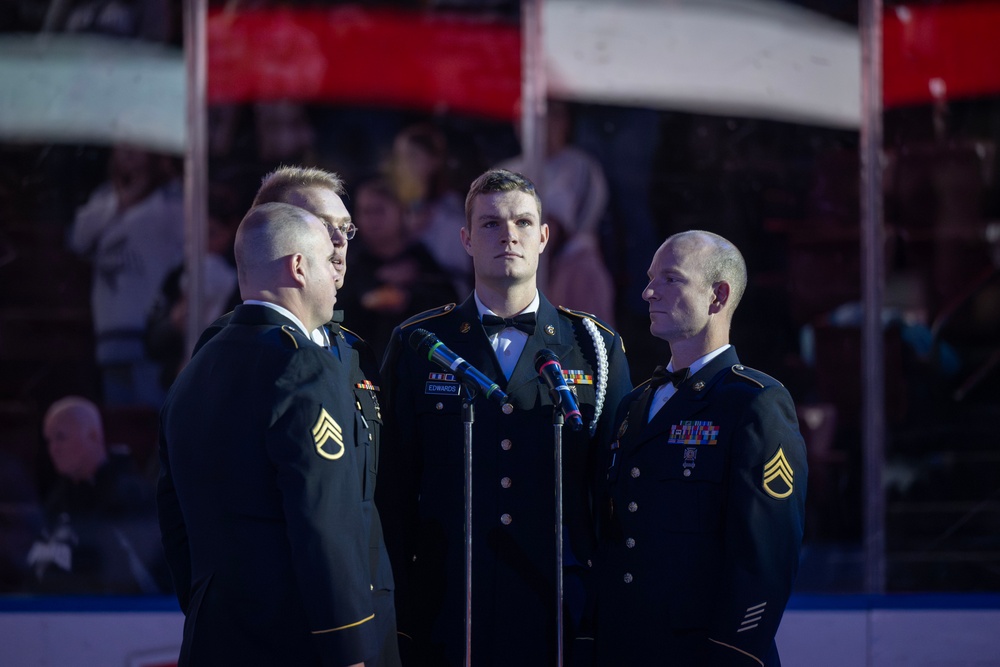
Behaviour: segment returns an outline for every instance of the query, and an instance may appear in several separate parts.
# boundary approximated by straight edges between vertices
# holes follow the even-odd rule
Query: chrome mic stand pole
[[[557,667],[562,667],[564,663],[564,587],[563,572],[564,556],[563,533],[563,480],[562,457],[562,433],[564,421],[564,417],[559,407],[560,398],[557,392],[552,392],[557,403],[553,412],[554,445],[555,457],[555,487],[556,491],[555,512],[556,553],[557,629]]]
[[[465,667],[471,667],[471,655],[472,635],[471,631],[472,613],[472,467],[472,440],[474,416],[473,400],[475,396],[475,389],[466,384],[466,393],[462,406],[464,429],[465,481],[465,607],[465,656],[464,663]]]

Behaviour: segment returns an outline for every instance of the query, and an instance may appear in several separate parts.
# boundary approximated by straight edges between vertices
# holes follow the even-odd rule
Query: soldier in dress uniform
[[[366,449],[365,457],[370,463],[361,480],[364,489],[366,522],[370,527],[369,547],[371,556],[370,573],[376,613],[374,637],[378,647],[378,659],[374,667],[394,667],[400,665],[396,630],[392,572],[382,533],[381,523],[374,502],[374,491],[380,455],[382,414],[379,398],[380,389],[379,364],[370,345],[360,336],[343,325],[344,311],[334,310],[332,320],[311,333],[312,340],[329,349],[338,364],[345,366],[353,395],[355,411],[352,419],[356,445]],[[254,207],[271,201],[299,206],[320,218],[328,227],[334,247],[333,263],[337,273],[336,284],[338,290],[343,287],[346,276],[348,247],[357,230],[341,198],[345,193],[343,182],[336,174],[317,168],[282,166],[265,176],[253,202]],[[195,352],[229,323],[232,313],[222,316],[205,330],[195,348]]]
[[[807,471],[805,447],[789,392],[776,379],[742,365],[728,340],[732,317],[746,286],[746,267],[740,252],[722,236],[691,230],[669,237],[654,255],[643,297],[649,304],[652,334],[670,343],[671,361],[628,395],[617,411],[615,436],[606,452],[598,566],[597,656],[600,666],[636,665],[773,667],[780,664],[774,638],[795,578],[803,529]]]
[[[162,410],[158,507],[165,550],[185,622],[179,665],[374,665],[375,610],[370,581],[369,520],[362,479],[371,465],[367,450],[356,445],[350,424],[355,412],[353,392],[345,391],[350,371],[309,338],[309,333],[331,318],[336,297],[334,247],[325,223],[300,207],[274,203],[251,208],[236,234],[236,256],[243,304],[234,311],[230,322],[197,353],[175,381]]]
[[[455,375],[445,372],[409,348],[410,336],[418,327],[434,333],[442,343],[498,384],[509,397],[503,406],[480,395],[473,400],[472,663],[479,666],[551,667],[556,661],[557,632],[553,400],[534,367],[535,354],[544,348],[554,352],[579,403],[585,425],[579,432],[563,429],[565,622],[564,647],[568,658],[593,645],[581,620],[595,547],[590,489],[595,469],[596,443],[610,440],[614,407],[632,387],[621,336],[591,315],[552,305],[536,288],[537,263],[548,238],[538,195],[529,179],[506,170],[490,170],[472,183],[466,202],[466,224],[458,234],[474,263],[475,290],[461,305],[449,304],[409,319],[394,330],[382,367],[388,431],[377,498],[396,575],[399,625],[407,665],[462,665],[465,651],[464,430],[462,403],[467,390]]]

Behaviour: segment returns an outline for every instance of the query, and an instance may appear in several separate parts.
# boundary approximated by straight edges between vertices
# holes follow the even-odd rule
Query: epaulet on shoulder
[[[584,318],[592,320],[597,326],[605,331],[612,336],[616,336],[616,333],[610,326],[603,322],[594,315],[583,311],[578,311],[567,308],[563,306],[558,306],[557,309],[562,312],[575,318],[584,319]]]
[[[745,366],[741,364],[735,364],[731,368],[732,373],[739,377],[755,384],[762,388],[769,385],[774,386],[783,386],[781,382],[765,373]]]
[[[346,334],[361,342],[366,342],[360,335],[353,331],[342,325],[341,325],[340,329],[342,333]]]
[[[299,349],[299,343],[296,337],[298,335],[302,335],[293,327],[289,325],[282,325],[281,330],[284,335],[280,338],[285,344],[293,349]]]
[[[456,307],[456,303],[451,303],[419,313],[411,317],[402,323],[401,328],[409,327],[430,319],[449,313]]]

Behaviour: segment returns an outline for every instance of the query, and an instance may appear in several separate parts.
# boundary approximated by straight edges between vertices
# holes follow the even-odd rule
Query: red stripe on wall
[[[393,106],[431,111],[445,111],[513,121],[520,92],[521,38],[517,24],[446,13],[397,10],[372,10],[357,6],[306,9],[278,8],[232,11],[213,9],[208,17],[209,103],[288,99],[311,102]],[[933,102],[932,81],[940,82],[948,99],[1000,94],[1000,2],[976,2],[886,9],[883,28],[884,104],[887,108]]]
[[[912,6],[886,10],[884,17],[883,32],[884,104],[887,108],[905,105],[933,102],[932,81],[939,81],[944,87],[948,100],[1000,94],[1000,2],[969,2],[927,6]]]
[[[461,15],[339,7],[328,9],[265,9],[235,12],[213,10],[208,18],[209,102],[217,103],[283,99],[317,102],[396,106],[463,113],[512,120],[520,93],[520,36],[517,24],[480,20]]]

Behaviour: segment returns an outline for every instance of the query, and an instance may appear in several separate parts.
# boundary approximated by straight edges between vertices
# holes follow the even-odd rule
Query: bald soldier
[[[790,393],[774,378],[743,365],[728,340],[733,315],[748,283],[744,259],[734,244],[710,232],[688,231],[669,237],[654,255],[643,297],[649,305],[651,334],[670,343],[671,359],[623,400],[616,416],[616,435],[606,454],[605,501],[599,530],[597,655],[600,666],[636,665],[690,667],[777,667],[780,663],[774,639],[796,575],[803,532],[807,469],[805,448]]]
[[[396,632],[392,573],[374,498],[381,442],[382,419],[379,398],[380,388],[379,365],[371,345],[343,324],[344,312],[338,309],[329,323],[311,333],[311,339],[326,345],[335,362],[349,369],[355,408],[353,423],[354,441],[363,451],[357,455],[367,461],[363,478],[364,500],[362,509],[369,532],[371,587],[375,611],[374,646],[366,654],[376,654],[376,661],[367,667],[399,667],[400,661]],[[281,166],[265,176],[254,199],[253,206],[275,202],[299,206],[320,218],[327,226],[334,248],[333,264],[337,270],[336,286],[339,294],[346,276],[348,246],[357,229],[342,199],[345,194],[344,183],[337,174],[313,167]],[[199,350],[230,321],[233,313],[227,313],[211,324],[202,334],[195,349]]]
[[[369,537],[362,509],[365,458],[353,441],[354,400],[348,370],[308,335],[331,319],[336,300],[337,256],[328,228],[313,214],[289,204],[271,203],[253,207],[238,227],[235,248],[242,304],[236,309],[229,324],[203,346],[177,378],[161,413],[159,512],[163,540],[185,622],[179,665],[303,665],[354,666],[372,662],[374,614],[369,571]]]

